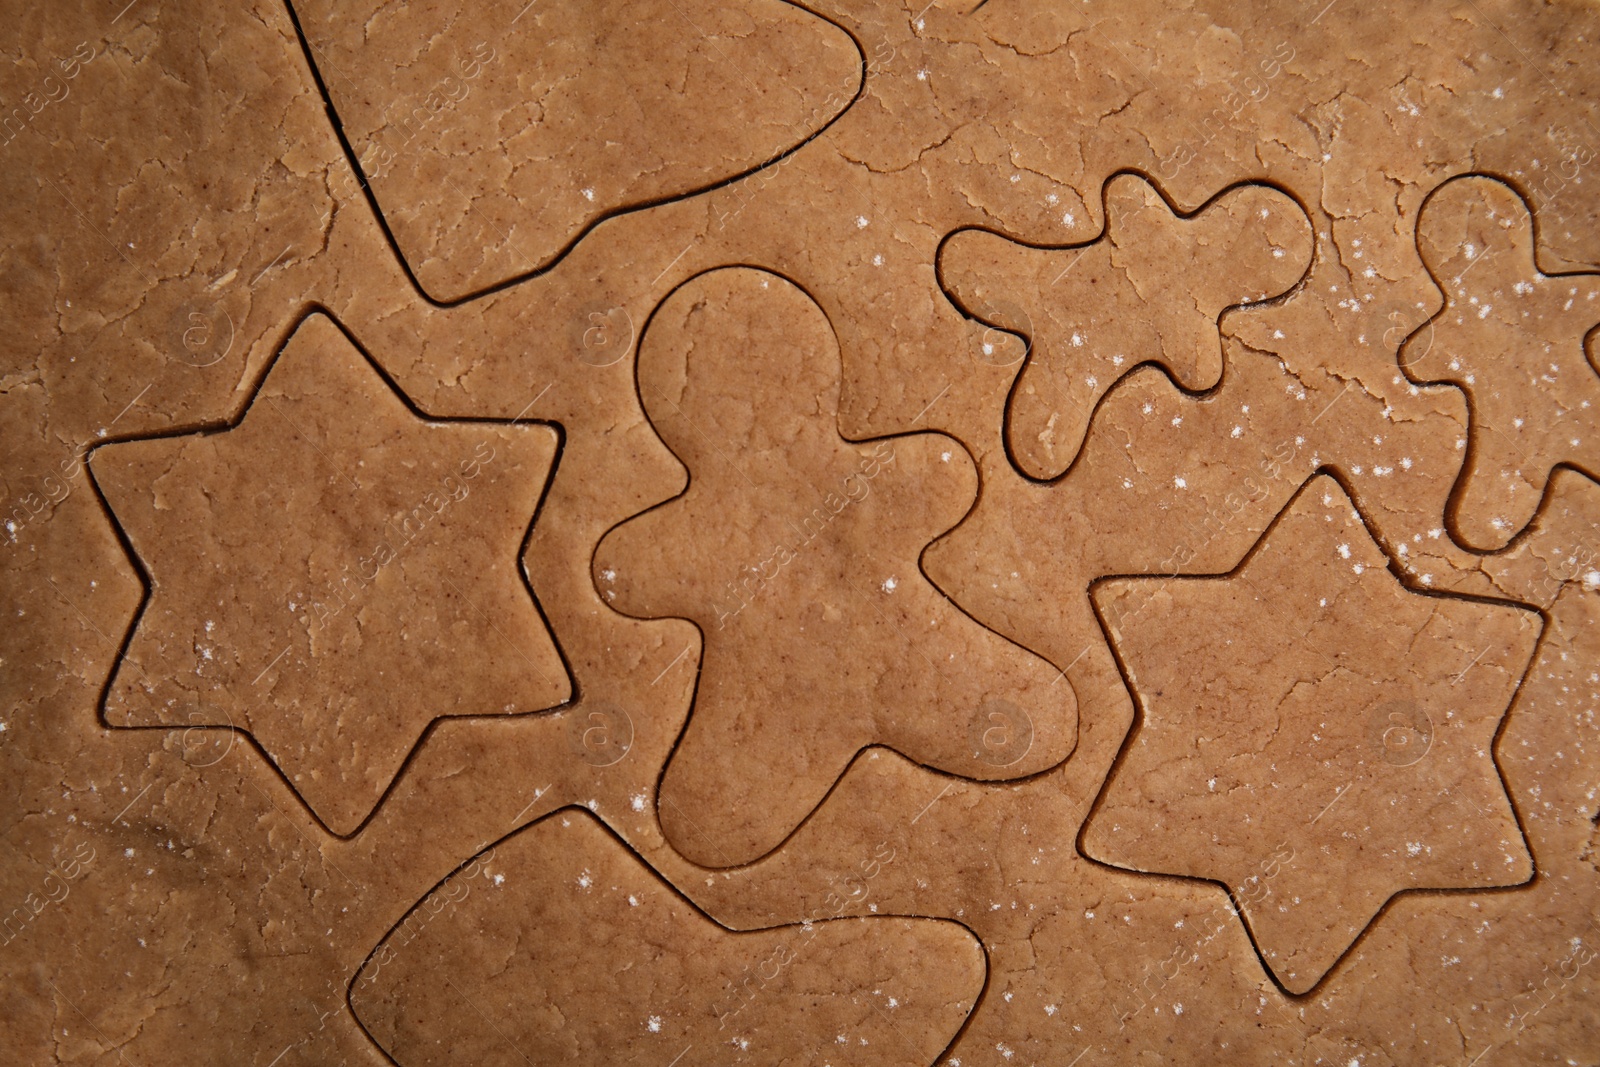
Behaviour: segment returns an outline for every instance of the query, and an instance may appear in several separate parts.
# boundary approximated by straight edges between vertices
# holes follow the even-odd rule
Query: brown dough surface
[[[1468,177],[1442,186],[1428,201],[1419,219],[1419,248],[1446,301],[1435,318],[1408,341],[1400,356],[1410,378],[1448,381],[1464,389],[1473,407],[1469,450],[1450,519],[1464,543],[1487,549],[1503,547],[1532,520],[1552,469],[1560,463],[1595,473],[1600,467],[1600,384],[1588,346],[1600,320],[1600,278],[1590,274],[1544,275],[1535,263],[1532,217],[1525,202],[1509,187],[1486,178]]]
[[[529,590],[519,581],[518,558],[554,465],[558,435],[545,425],[421,422],[329,319],[314,314],[290,338],[235,427],[110,445],[90,455],[97,483],[150,578],[151,592],[114,674],[104,713],[112,725],[237,726],[252,733],[331,830],[349,834],[369,815],[428,722],[441,716],[543,711],[569,698],[572,685]]]
[[[355,978],[351,1002],[364,1027],[397,1061],[416,1064],[473,1064],[670,1062],[676,1056],[707,1064],[930,1062],[948,1043],[983,989],[985,959],[977,939],[955,922],[885,917],[842,919],[738,933],[717,926],[642,864],[582,810],[554,814],[474,859],[426,897],[377,948]]]
[[[1416,888],[1475,888],[1520,884],[1532,874],[1531,860],[1490,754],[1501,719],[1525,672],[1542,626],[1536,613],[1512,606],[1417,594],[1401,586],[1338,482],[1323,475],[1309,481],[1235,572],[1214,578],[1107,580],[1093,597],[1141,710],[1141,719],[1084,833],[1086,852],[1129,868],[1214,878],[1230,888],[1273,974],[1295,994],[1313,987],[1395,891]],[[1328,869],[1348,872],[1330,885]]]
[[[981,319],[1027,338],[1027,362],[1018,375],[1007,414],[1008,443],[1019,467],[1031,477],[1052,478],[1062,474],[1077,457],[1094,408],[1119,380],[1145,360],[1161,366],[1183,389],[1199,391],[1215,387],[1224,369],[1217,321],[1228,307],[1283,295],[1309,268],[1312,235],[1303,212],[1289,197],[1267,187],[1230,189],[1189,219],[1173,215],[1153,186],[1135,176],[1122,175],[1105,185],[1106,233],[1091,245],[1060,250],[1027,248],[985,231],[957,231],[941,251],[942,281],[957,302]],[[995,339],[983,355],[1003,364],[1013,348]]]
[[[494,1028],[541,1061],[693,1063],[1497,1065],[1600,1062],[1600,504],[1593,421],[1600,14],[1583,1],[1254,2],[614,3],[65,0],[11,11],[0,74],[0,847],[0,1062],[332,1064],[523,1061]],[[497,455],[415,543],[325,621],[301,601],[372,552],[365,536],[488,437]],[[814,542],[718,631],[729,580],[779,547],[769,535],[887,442],[896,457]],[[735,988],[811,921],[813,947],[734,1017],[747,1049],[717,1026]],[[363,968],[469,883],[395,958],[389,999],[360,996]],[[811,620],[852,601],[868,601],[821,641]],[[660,396],[716,411],[690,431]],[[449,1000],[445,972],[493,1017]]]
[[[644,4],[614,0],[482,0],[467,4],[311,1],[298,6],[301,25],[327,91],[399,247],[426,291],[450,299],[549,265],[581,232],[609,215],[721,184],[789,152],[843,112],[861,86],[860,54],[841,29],[781,0],[651,0]]]
[[[1076,740],[1076,697],[1059,670],[970,620],[921,574],[917,558],[923,546],[962,518],[977,491],[976,470],[957,441],[930,433],[856,444],[837,435],[838,349],[826,319],[804,293],[776,275],[731,269],[693,279],[663,303],[643,338],[639,359],[639,389],[659,435],[690,470],[685,493],[608,534],[596,554],[596,581],[614,607],[634,615],[689,617],[703,630],[705,645],[694,716],[664,775],[660,797],[663,827],[676,849],[701,865],[723,867],[751,861],[779,844],[820,801],[854,754],[871,743],[886,744],[940,770],[983,779],[1023,776],[1060,763]]]

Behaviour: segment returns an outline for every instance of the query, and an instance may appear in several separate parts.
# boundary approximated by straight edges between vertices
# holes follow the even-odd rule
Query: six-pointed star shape
[[[1563,464],[1579,466],[1592,477],[1600,476],[1600,378],[1586,351],[1586,342],[1600,320],[1600,275],[1545,275],[1536,266],[1533,219],[1526,204],[1512,189],[1494,179],[1472,176],[1442,185],[1423,206],[1418,223],[1418,249],[1446,300],[1430,324],[1407,340],[1400,362],[1414,382],[1447,381],[1464,389],[1471,403],[1470,443],[1449,516],[1454,531],[1465,543],[1484,550],[1503,547],[1532,520],[1553,467]]]
[[[111,725],[238,726],[252,735],[321,820],[336,833],[353,832],[373,810],[429,722],[440,716],[526,712],[549,708],[569,698],[571,682],[519,566],[519,556],[552,470],[558,439],[548,426],[510,422],[434,422],[417,415],[333,322],[318,313],[303,321],[265,374],[241,417],[232,426],[104,445],[91,458],[94,477],[147,576],[149,590],[108,686],[104,715]]]
[[[1285,989],[1301,994],[1315,986],[1396,892],[1412,888],[1479,888],[1519,884],[1532,876],[1531,859],[1492,756],[1497,729],[1530,661],[1541,627],[1540,615],[1516,605],[1413,592],[1402,585],[1338,481],[1323,474],[1310,480],[1233,574],[1209,577],[1108,579],[1095,586],[1094,601],[1142,714],[1083,834],[1086,853],[1129,869],[1220,880],[1235,897],[1264,961]]]
[[[826,795],[857,752],[876,742],[951,773],[988,780],[1021,777],[1065,759],[1076,742],[1076,695],[1059,670],[964,615],[919,569],[920,552],[969,510],[977,489],[977,474],[967,452],[949,437],[929,433],[861,444],[840,437],[837,416],[841,368],[839,347],[825,314],[800,289],[773,274],[738,267],[702,275],[663,302],[645,335],[638,366],[641,397],[657,431],[690,470],[685,493],[612,531],[596,551],[596,583],[619,610],[645,617],[683,616],[696,622],[705,634],[704,662],[694,710],[659,788],[662,824],[675,847],[702,865],[725,866],[751,861],[778,845]]]

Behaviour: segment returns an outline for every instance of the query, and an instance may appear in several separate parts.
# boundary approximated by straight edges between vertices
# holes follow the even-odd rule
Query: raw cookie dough
[[[973,1064],[1495,1065],[1600,1062],[1600,490],[1592,463],[1600,219],[1594,180],[1600,13],[1580,0],[1420,3],[870,0],[613,3],[66,0],[12,11],[0,66],[0,606],[0,1061],[36,1064],[543,1062]],[[389,559],[372,539],[404,509],[418,535]],[[780,536],[796,512],[808,555]]]

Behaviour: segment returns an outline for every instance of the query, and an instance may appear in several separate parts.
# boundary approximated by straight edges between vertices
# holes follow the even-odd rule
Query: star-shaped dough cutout
[[[594,563],[597,586],[617,609],[643,617],[685,616],[705,633],[702,673],[690,721],[662,779],[659,804],[663,827],[675,847],[699,864],[724,867],[751,861],[775,847],[814,809],[861,748],[880,743],[947,772],[983,779],[1017,778],[1065,760],[1076,742],[1076,696],[1060,670],[970,619],[924,576],[918,558],[927,544],[960,521],[975,499],[978,475],[965,449],[948,437],[932,433],[856,443],[839,434],[840,351],[828,319],[804,292],[776,275],[739,267],[709,273],[679,289],[658,309],[643,339],[637,368],[642,401],[660,436],[689,469],[683,494],[618,527],[600,544]]]
[[[1585,347],[1600,318],[1600,275],[1545,275],[1536,266],[1533,217],[1522,197],[1499,181],[1475,176],[1446,183],[1423,205],[1418,224],[1418,248],[1446,302],[1431,322],[1406,341],[1399,360],[1413,382],[1451,382],[1466,391],[1471,406],[1470,444],[1448,517],[1454,533],[1467,545],[1481,549],[1501,549],[1533,520],[1553,467],[1571,464],[1600,479],[1600,377]]]
[[[1266,964],[1281,985],[1294,994],[1314,988],[1396,892],[1415,888],[1484,888],[1525,883],[1533,864],[1492,755],[1497,731],[1531,659],[1542,625],[1540,615],[1514,604],[1414,592],[1403,586],[1339,482],[1325,475],[1310,480],[1233,573],[1213,577],[1109,579],[1095,585],[1094,602],[1142,713],[1082,835],[1085,852],[1124,868],[1217,880],[1227,885]]]
[[[429,723],[439,716],[503,714],[548,709],[571,696],[571,682],[518,561],[553,467],[558,437],[548,426],[513,422],[431,421],[417,415],[332,320],[315,313],[301,324],[269,367],[241,416],[229,426],[101,446],[90,458],[93,475],[145,575],[148,591],[108,685],[104,714],[112,726],[235,726],[250,733],[322,822],[335,833],[353,833],[372,812]]]

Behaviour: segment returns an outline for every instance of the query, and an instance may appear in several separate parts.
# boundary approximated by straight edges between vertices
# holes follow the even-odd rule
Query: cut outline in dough
[[[355,1009],[354,994],[363,974],[390,939],[450,881],[507,842],[525,833],[534,832],[550,820],[575,818],[591,823],[639,868],[660,885],[667,895],[725,934],[769,933],[784,930],[801,930],[830,923],[855,923],[886,919],[910,920],[953,927],[965,933],[977,948],[983,964],[982,982],[949,1042],[931,1062],[941,1065],[962,1040],[987,998],[995,972],[989,945],[966,923],[954,918],[893,912],[874,912],[871,916],[849,915],[738,929],[722,923],[676,886],[599,814],[581,805],[563,805],[482,845],[432,885],[387,928],[353,970],[345,986],[344,1007],[376,1051],[395,1067],[403,1067],[376,1039]]]
[[[840,121],[862,97],[866,89],[867,55],[859,37],[846,26],[813,7],[790,0],[782,0],[802,13],[829,25],[849,38],[857,53],[857,82],[853,94],[828,118],[804,138],[758,164],[707,185],[698,186],[680,194],[651,198],[611,209],[587,223],[565,241],[547,261],[515,272],[497,281],[450,296],[436,296],[425,288],[402,250],[346,132],[317,59],[317,49],[309,42],[293,0],[283,0],[301,51],[346,162],[398,266],[417,294],[436,309],[454,308],[510,288],[555,270],[590,233],[612,218],[691,199],[721,190],[794,156]]]
[[[247,395],[232,414],[148,433],[132,433],[101,438],[85,452],[84,466],[93,495],[140,584],[140,596],[120,639],[95,703],[97,721],[103,729],[171,732],[220,731],[243,738],[295,797],[315,825],[334,839],[353,840],[372,822],[405,775],[430,735],[446,720],[496,720],[547,715],[575,705],[580,698],[577,680],[565,651],[530,581],[523,557],[550,492],[564,453],[565,429],[558,423],[537,419],[478,416],[448,418],[433,416],[419,408],[391,375],[331,310],[314,303],[298,316],[249,383]],[[103,447],[130,442],[219,435],[237,428],[254,406],[269,375],[299,330],[316,316],[327,320],[415,419],[426,424],[538,425],[548,428],[556,435],[555,447],[534,510],[519,541],[514,567],[562,666],[568,689],[568,698],[547,708],[508,714],[435,715],[427,722],[366,814],[346,833],[335,832],[307,801],[288,774],[248,729],[230,724],[117,724],[108,720],[108,701],[126,660],[127,651],[152,600],[154,585],[151,574],[93,472],[92,456]]]
[[[1111,870],[1191,884],[1208,884],[1222,889],[1231,912],[1239,919],[1265,975],[1290,1003],[1312,998],[1325,989],[1389,910],[1408,895],[1441,896],[1526,892],[1542,875],[1523,814],[1499,760],[1498,749],[1525,687],[1553,630],[1548,610],[1515,600],[1464,593],[1448,592],[1411,584],[1341,471],[1327,464],[1310,474],[1234,567],[1222,573],[1163,575],[1141,573],[1106,575],[1096,578],[1089,588],[1091,606],[1134,710],[1132,722],[1073,838],[1076,851],[1087,861]],[[1125,867],[1095,856],[1086,845],[1090,825],[1100,816],[1115,782],[1147,720],[1147,713],[1132,671],[1112,635],[1112,627],[1094,594],[1102,584],[1123,581],[1197,582],[1235,578],[1263,550],[1271,536],[1301,498],[1324,476],[1337,483],[1376,550],[1385,558],[1387,570],[1403,592],[1435,599],[1462,601],[1518,609],[1538,617],[1540,629],[1530,648],[1529,658],[1498,719],[1487,754],[1528,858],[1529,877],[1518,883],[1480,887],[1405,887],[1390,893],[1348,945],[1306,989],[1297,993],[1288,988],[1271,966],[1233,886],[1214,878]]]
[[[1067,673],[1045,655],[979,620],[928,574],[924,560],[930,548],[965,522],[982,501],[983,479],[979,472],[975,495],[958,519],[919,548],[915,562],[920,577],[953,611],[998,641],[1042,662],[1057,672],[1051,685],[1064,682],[1072,704],[1072,738],[1061,759],[1026,774],[988,779],[970,778],[922,761],[880,740],[869,741],[845,758],[827,788],[821,792],[816,802],[767,848],[757,854],[720,864],[706,864],[704,854],[688,861],[707,870],[731,870],[747,868],[779,852],[827,802],[850,767],[874,749],[885,749],[935,774],[954,780],[1011,784],[1033,780],[1057,770],[1077,752],[1082,727],[1077,711],[1081,703]],[[755,272],[798,291],[827,325],[841,364],[838,373],[842,384],[845,349],[832,320],[807,286],[782,272],[766,267],[735,263],[710,267],[690,275],[669,290],[654,306],[639,333],[635,346],[634,383],[639,406],[655,430],[639,379],[638,362],[658,313],[680,292],[708,275],[730,271]],[[628,618],[678,618],[695,626],[701,637],[701,661],[697,668],[689,712],[656,777],[656,810],[663,810],[661,790],[667,771],[678,755],[699,706],[707,634],[698,621],[681,615],[633,616],[608,600],[607,606]],[[656,433],[660,445],[682,469],[683,485],[669,496],[614,523],[596,542],[591,560],[591,575],[599,575],[599,548],[617,529],[685,498],[693,482],[693,469]],[[842,442],[854,445],[938,436],[960,449],[978,469],[965,443],[940,430],[911,430],[855,440],[844,435],[836,412],[830,429]],[[700,830],[701,838],[711,839]]]
[[[1502,543],[1473,544],[1460,530],[1460,516],[1468,483],[1481,451],[1478,440],[1493,429],[1484,425],[1475,396],[1476,385],[1451,377],[1432,379],[1418,377],[1411,365],[1430,354],[1437,340],[1436,325],[1455,306],[1433,265],[1422,252],[1423,215],[1434,198],[1457,182],[1488,181],[1504,187],[1518,202],[1528,220],[1532,270],[1544,281],[1584,277],[1600,284],[1600,272],[1578,270],[1549,272],[1540,265],[1540,222],[1532,202],[1520,185],[1504,175],[1483,171],[1469,171],[1455,174],[1434,186],[1417,206],[1413,232],[1418,259],[1441,300],[1437,309],[1401,339],[1395,354],[1396,363],[1407,381],[1417,387],[1451,387],[1462,393],[1467,409],[1466,443],[1460,467],[1445,505],[1443,520],[1451,540],[1466,551],[1482,556],[1495,555],[1515,547],[1533,531],[1539,516],[1550,503],[1555,472],[1565,469],[1600,484],[1600,471],[1587,470],[1575,460],[1562,459],[1544,470],[1529,473],[1542,480],[1538,499],[1526,523],[1513,531]],[[1583,332],[1576,343],[1584,364],[1600,376],[1594,343],[1600,336],[1600,320]],[[1419,355],[1408,356],[1406,349],[1426,332],[1428,347]],[[1480,473],[1485,477],[1493,471],[1485,466]]]
[[[1000,438],[1009,466],[1021,478],[1032,484],[1056,484],[1071,475],[1081,460],[1100,409],[1124,382],[1141,369],[1152,368],[1162,375],[1187,399],[1203,399],[1218,391],[1227,373],[1226,345],[1222,333],[1225,320],[1238,311],[1281,306],[1307,286],[1323,251],[1310,212],[1301,198],[1286,186],[1265,178],[1239,180],[1223,186],[1191,210],[1181,208],[1154,175],[1132,166],[1113,170],[1100,184],[1101,226],[1097,233],[1082,241],[1058,243],[1028,240],[989,226],[973,225],[958,227],[942,237],[934,252],[935,279],[941,292],[952,307],[966,319],[1018,338],[1025,348],[1002,405]],[[1013,443],[1015,435],[1013,413],[1027,370],[1034,363],[1033,338],[984,319],[983,314],[966,306],[945,277],[945,252],[949,243],[965,233],[985,233],[1030,250],[1043,251],[1078,252],[1080,257],[1110,238],[1112,213],[1108,207],[1111,185],[1124,176],[1135,178],[1156,194],[1175,219],[1190,222],[1228,196],[1244,190],[1261,189],[1282,194],[1300,210],[1311,241],[1306,263],[1298,279],[1279,293],[1223,306],[1216,318],[1218,372],[1213,380],[1194,389],[1184,384],[1158,354],[1132,362],[1113,377],[1093,402],[1083,424],[1083,435],[1069,460],[1056,475],[1040,476],[1030,473],[1018,458]]]

